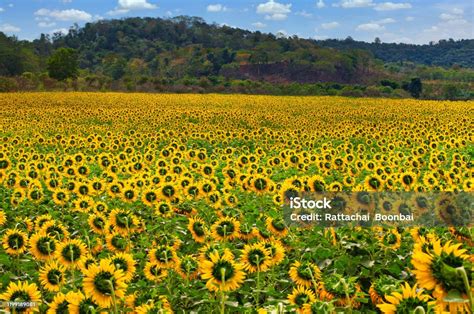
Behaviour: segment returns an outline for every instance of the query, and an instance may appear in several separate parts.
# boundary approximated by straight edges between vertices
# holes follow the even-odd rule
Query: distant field
[[[337,309],[365,313],[380,311],[390,313],[396,303],[412,310],[420,305],[427,313],[435,308],[470,313],[474,259],[472,220],[469,228],[289,228],[283,219],[281,206],[290,195],[324,191],[474,191],[473,158],[474,101],[462,102],[344,98],[340,97],[290,97],[227,95],[176,95],[101,93],[11,93],[0,97],[0,301],[36,301],[41,312],[58,313],[67,308],[73,313],[128,312],[134,313],[183,312],[247,313],[297,310],[301,313],[331,313]],[[390,204],[389,213],[419,206],[415,199],[402,203]],[[452,208],[443,208],[439,215],[455,215]]]

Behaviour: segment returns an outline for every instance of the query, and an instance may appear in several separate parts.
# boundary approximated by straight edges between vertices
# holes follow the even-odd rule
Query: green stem
[[[474,308],[474,297],[471,291],[471,287],[470,286],[468,277],[465,269],[463,268],[465,267],[460,267],[456,269],[457,274],[460,276],[464,283],[466,291],[467,296],[468,295],[471,312]]]
[[[119,313],[117,307],[117,305],[115,293],[114,286],[112,282],[113,281],[108,280],[109,285],[111,289],[112,294],[112,298],[114,310],[114,313],[117,314]]]
[[[414,314],[424,314],[426,313],[424,308],[421,306],[417,306],[419,307],[416,307],[413,313]]]
[[[221,305],[220,312],[221,314],[225,314],[225,294],[223,290],[223,287],[221,287]],[[225,281],[225,269],[221,269],[221,277],[222,281],[221,281],[224,285]]]

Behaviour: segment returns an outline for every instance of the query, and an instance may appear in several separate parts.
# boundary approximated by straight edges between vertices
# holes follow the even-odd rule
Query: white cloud
[[[266,15],[265,18],[267,20],[282,21],[286,19],[287,17],[287,15],[285,14],[276,13],[271,15]]]
[[[267,25],[261,22],[254,22],[256,23],[252,23],[252,27],[253,26],[258,29],[261,29],[266,27]]]
[[[314,15],[310,13],[309,13],[304,10],[297,12],[294,14],[305,17],[306,18],[310,18]]]
[[[59,29],[54,29],[49,32],[51,34],[57,33],[61,33],[65,35],[68,34],[69,30],[65,28],[57,28]]]
[[[113,9],[115,10],[108,11],[107,14],[110,15],[119,15],[127,13],[132,10],[145,10],[154,9],[158,8],[158,6],[154,4],[150,3],[146,0],[118,0],[118,6]]]
[[[81,21],[89,21],[92,19],[92,15],[84,11],[80,10],[73,9],[63,10],[51,10],[42,8],[33,13],[37,16],[46,17],[50,17],[62,21],[78,22]]]
[[[269,0],[268,2],[264,3],[262,3],[257,6],[256,13],[261,14],[265,14],[265,19],[268,20],[272,20],[279,21],[284,20],[286,19],[288,14],[291,13],[291,8],[292,4],[284,4],[277,2],[273,0]]]
[[[399,3],[387,2],[383,2],[385,3],[380,3],[376,5],[374,9],[378,11],[387,11],[403,9],[407,9],[412,8],[412,7],[410,3]]]
[[[386,24],[395,23],[396,21],[395,19],[391,18],[384,18],[386,19],[382,19],[377,21],[375,21],[371,23],[380,24]]]
[[[276,36],[278,38],[287,38],[288,36],[288,35],[287,31],[282,29],[282,30],[277,31]]]
[[[323,23],[321,25],[322,28],[327,30],[329,29],[333,29],[338,27],[341,25],[338,22],[334,21],[335,22]]]
[[[221,4],[212,4],[207,6],[207,11],[210,12],[223,12],[227,11],[227,7],[226,7]]]
[[[21,31],[21,29],[20,28],[7,23],[0,25],[0,31],[6,33],[16,33]]]
[[[464,14],[464,10],[459,8],[453,8],[452,11],[453,14],[462,15]]]
[[[63,3],[72,3],[72,0],[62,0]]]
[[[47,28],[56,26],[56,24],[57,23],[53,22],[42,21],[38,23],[38,26],[43,28]]]
[[[415,18],[411,16],[407,16],[405,19],[405,21],[414,21]]]
[[[7,5],[9,6],[7,7],[13,8],[15,6],[11,3]]]
[[[317,4],[316,2],[316,7],[320,9],[325,7],[325,4],[323,0],[318,0]]]
[[[119,7],[123,9],[135,10],[150,9],[156,9],[157,5],[149,3],[148,2],[147,0],[118,0]]]
[[[4,12],[5,10],[4,9],[0,7],[0,12]]]
[[[375,5],[373,2],[373,0],[343,0],[339,2],[341,3],[335,4],[332,5],[336,7],[349,8],[353,8],[370,7]]]
[[[368,23],[364,24],[361,24],[357,26],[356,30],[359,31],[381,31],[385,29],[385,27],[379,24],[375,23]]]

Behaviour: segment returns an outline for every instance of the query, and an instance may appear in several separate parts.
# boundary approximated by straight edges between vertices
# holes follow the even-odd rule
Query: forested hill
[[[154,18],[133,18],[104,20],[70,28],[67,34],[43,35],[34,41],[21,41],[0,32],[0,80],[3,76],[1,90],[15,90],[54,89],[59,87],[88,90],[194,91],[269,93],[290,94],[328,94],[405,96],[407,91],[416,97],[437,98],[469,98],[474,80],[474,40],[447,41],[425,46],[358,42],[351,39],[318,41],[279,34],[271,34],[206,23],[202,18],[182,16],[168,19]],[[420,80],[426,83],[422,95]]]
[[[328,39],[327,40],[317,41],[317,45],[324,47],[330,47],[342,50],[361,49],[371,51],[375,57],[386,62],[393,62],[408,61],[420,64],[441,66],[446,67],[450,67],[456,65],[467,67],[474,68],[474,39],[467,39],[456,41],[452,39],[446,40],[441,40],[437,43],[433,43],[422,45],[387,43],[382,43],[377,39],[372,43],[352,40],[350,37],[344,40]]]

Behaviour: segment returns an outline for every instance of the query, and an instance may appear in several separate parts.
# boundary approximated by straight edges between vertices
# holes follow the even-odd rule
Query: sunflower
[[[394,292],[390,295],[385,295],[385,299],[388,301],[377,305],[381,312],[385,314],[407,313],[411,313],[414,309],[419,307],[423,308],[427,312],[431,312],[435,306],[435,302],[431,301],[431,297],[427,294],[424,294],[423,289],[418,289],[416,283],[412,288],[407,282],[402,287],[401,292]]]
[[[110,223],[119,234],[126,235],[130,233],[130,232],[134,232],[138,225],[138,221],[137,217],[128,210],[119,209],[115,209],[111,211],[109,218]]]
[[[124,273],[124,280],[128,282],[132,279],[134,274],[135,274],[136,268],[135,264],[136,264],[135,260],[134,260],[132,255],[127,253],[116,253],[115,255],[107,259],[115,266],[115,268],[123,271]]]
[[[60,223],[53,220],[49,220],[44,223],[39,231],[41,233],[47,234],[49,236],[53,237],[57,240],[59,241],[65,239],[69,237],[69,233],[65,227]]]
[[[14,313],[28,313],[39,312],[39,309],[37,307],[41,301],[41,294],[36,285],[37,284],[18,281],[19,282],[10,282],[5,292],[0,295],[0,300],[10,302],[33,302],[37,306],[30,308],[6,308],[8,314],[9,309]]]
[[[356,299],[361,292],[360,286],[356,282],[357,278],[355,277],[344,278],[342,274],[336,273],[326,277],[322,281],[320,287],[319,295],[322,300],[329,301],[334,300],[335,304],[340,307],[344,307],[349,306],[353,308],[359,308],[361,304]],[[345,282],[345,285],[340,283]]]
[[[68,307],[69,313],[74,314],[91,313],[95,313],[99,312],[100,305],[93,301],[91,297],[87,297],[80,291],[76,292],[69,292],[66,296],[66,301],[70,303]]]
[[[70,295],[75,292],[68,292],[68,294],[65,294],[61,292],[57,292],[52,301],[49,305],[49,307],[46,313],[47,314],[55,314],[70,313],[69,311],[69,307],[70,303],[67,299],[68,295]]]
[[[406,172],[399,175],[399,181],[406,191],[412,190],[413,186],[416,184],[417,180],[417,175],[413,172]]]
[[[183,279],[190,280],[197,278],[198,274],[199,267],[198,262],[195,257],[189,255],[179,258],[179,259],[175,268],[176,271]]]
[[[266,249],[263,243],[257,243],[255,244],[249,244],[245,245],[242,251],[241,262],[243,264],[244,268],[248,273],[259,272],[264,272],[271,266],[270,254],[269,250]]]
[[[150,281],[158,283],[168,276],[168,272],[167,269],[162,267],[155,263],[150,262],[146,262],[144,269],[144,272],[145,278],[149,280]]]
[[[285,256],[285,250],[283,246],[279,240],[272,238],[264,242],[264,244],[265,248],[269,251],[270,255],[270,266],[277,265],[282,262]]]
[[[28,239],[28,235],[24,232],[16,229],[8,229],[5,233],[2,240],[3,246],[6,252],[10,255],[19,255],[25,252],[27,248]]]
[[[389,248],[393,250],[397,250],[400,247],[401,243],[401,236],[397,229],[391,229],[388,231],[383,232],[381,236],[379,236],[380,243],[385,247]]]
[[[214,223],[211,228],[211,234],[214,239],[222,241],[225,240],[232,240],[238,238],[240,230],[240,222],[232,217],[223,217]]]
[[[178,259],[175,249],[173,247],[166,245],[158,245],[156,248],[149,251],[150,261],[163,267],[173,267],[176,263]]]
[[[226,253],[219,255],[219,252],[215,251],[209,254],[209,260],[201,261],[200,268],[202,272],[201,276],[203,280],[207,280],[206,287],[211,291],[232,291],[238,289],[244,281],[245,273],[243,270],[243,265],[234,261],[233,255]]]
[[[69,267],[76,267],[83,257],[84,258],[87,251],[86,245],[80,240],[76,239],[69,239],[59,244],[57,249],[55,253],[55,256],[60,263]]]
[[[87,254],[79,261],[78,266],[81,271],[84,272],[88,269],[90,265],[94,264],[97,262],[95,258],[91,254]]]
[[[3,210],[0,209],[0,226],[2,226],[6,223],[7,219],[6,214]]]
[[[442,306],[448,305],[442,300],[452,291],[457,291],[461,294],[463,298],[467,298],[468,290],[467,292],[462,278],[457,272],[457,268],[464,267],[469,279],[472,272],[472,261],[470,261],[471,256],[468,254],[466,249],[461,249],[462,243],[454,244],[449,241],[442,245],[440,239],[434,239],[431,241],[431,247],[419,245],[415,245],[411,262],[414,267],[412,272],[415,276],[420,287],[429,290],[433,290],[432,295],[436,298],[438,303]],[[466,307],[465,310],[469,311],[467,303],[460,303],[461,308]],[[450,303],[449,306],[456,306],[456,304]]]
[[[51,196],[54,203],[59,206],[63,206],[66,205],[69,200],[69,192],[65,189],[56,189],[52,194],[52,196]]]
[[[124,273],[121,269],[116,269],[110,260],[102,259],[98,265],[92,264],[84,274],[83,284],[85,295],[90,298],[102,308],[109,308],[112,304],[113,298],[122,299],[125,295],[125,291],[127,287]]]
[[[205,240],[207,232],[204,221],[201,218],[197,217],[190,217],[189,220],[188,226],[187,226],[189,231],[190,231],[192,236],[195,241],[199,243],[203,243]]]
[[[66,267],[60,264],[56,261],[51,261],[41,268],[40,267],[39,276],[39,280],[43,287],[47,290],[52,292],[59,291],[61,287],[65,282],[65,275]]]
[[[280,237],[284,237],[288,234],[288,229],[285,224],[283,220],[284,219],[274,219],[270,217],[267,217],[266,222],[267,229],[274,235]]]
[[[106,230],[105,228],[107,223],[107,219],[106,218],[102,213],[98,212],[90,215],[89,214],[88,223],[90,227],[93,232],[100,235],[105,234]]]
[[[169,302],[165,296],[159,296],[159,302],[155,303],[156,302],[152,301],[146,304],[141,305],[135,308],[135,313],[138,314],[158,313],[167,314],[173,314],[173,311]]]
[[[128,252],[130,249],[130,243],[127,239],[126,237],[115,231],[111,231],[113,232],[108,232],[106,235],[106,245],[109,250],[116,253],[119,252]]]
[[[306,261],[301,262],[295,261],[291,266],[289,272],[290,278],[298,285],[303,287],[308,288],[312,286],[316,289],[321,279],[321,272],[318,266],[310,262]]]
[[[306,304],[311,304],[316,301],[316,297],[314,292],[311,290],[303,286],[299,286],[295,288],[294,287],[292,293],[288,295],[288,301],[292,304],[298,307],[298,309],[302,309]]]
[[[379,304],[383,302],[383,296],[388,294],[396,290],[398,282],[395,278],[387,275],[382,275],[374,280],[371,285],[369,289],[369,295],[373,304],[375,305]]]

